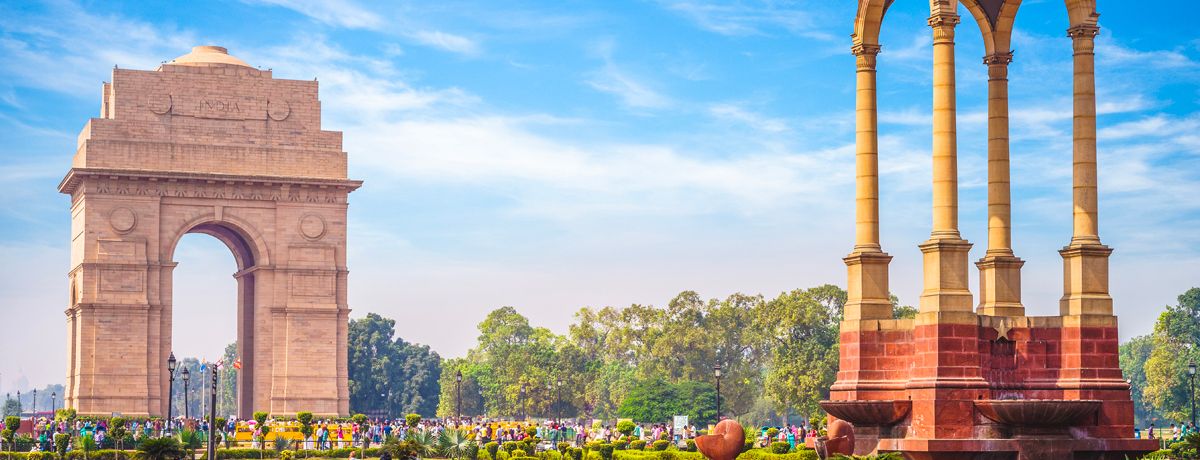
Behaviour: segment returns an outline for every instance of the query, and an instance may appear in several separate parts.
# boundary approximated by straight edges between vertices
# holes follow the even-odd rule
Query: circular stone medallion
[[[117,233],[127,233],[131,231],[135,228],[137,221],[136,214],[128,208],[120,207],[113,210],[109,216],[110,225]]]
[[[160,115],[164,115],[169,113],[173,107],[173,97],[169,94],[158,94],[149,96],[148,99],[147,104],[151,112]]]
[[[267,114],[273,121],[282,121],[286,119],[290,116],[290,104],[286,101],[279,101],[269,100],[267,104]]]
[[[300,233],[306,238],[313,240],[321,238],[324,234],[326,230],[325,221],[319,216],[312,214],[308,214],[301,218],[300,223]]]

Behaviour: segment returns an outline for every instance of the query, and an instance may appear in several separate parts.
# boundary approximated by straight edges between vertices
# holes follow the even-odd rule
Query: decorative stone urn
[[[734,460],[741,452],[745,444],[744,431],[740,424],[733,420],[723,420],[716,425],[711,434],[697,437],[696,444],[699,451],[709,460]]]

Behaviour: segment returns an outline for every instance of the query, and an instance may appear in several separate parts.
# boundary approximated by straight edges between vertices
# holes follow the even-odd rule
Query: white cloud
[[[788,123],[782,119],[765,116],[748,110],[739,105],[730,103],[709,105],[709,113],[718,118],[724,120],[738,122],[759,130],[770,133],[782,133],[790,130]]]
[[[667,9],[680,14],[690,20],[703,30],[723,35],[734,36],[763,35],[774,29],[781,29],[792,34],[823,40],[835,40],[834,35],[820,29],[811,12],[817,5],[807,5],[803,7],[779,7],[773,2],[716,2],[689,0],[672,0],[659,2]]]
[[[369,11],[352,1],[346,0],[249,0],[254,2],[278,6],[293,10],[299,13],[326,24],[343,27],[362,29],[381,29],[386,22],[378,15]]]
[[[616,64],[613,59],[613,51],[615,44],[613,40],[607,39],[596,43],[593,47],[593,52],[599,56],[604,62],[602,67],[590,73],[585,83],[594,89],[617,96],[627,107],[643,109],[655,109],[667,107],[673,103],[670,99],[654,89],[647,83],[632,75],[625,69]]]
[[[420,43],[437,48],[456,53],[471,56],[477,55],[481,52],[480,47],[475,41],[465,37],[435,30],[424,30],[414,32],[410,36]]]

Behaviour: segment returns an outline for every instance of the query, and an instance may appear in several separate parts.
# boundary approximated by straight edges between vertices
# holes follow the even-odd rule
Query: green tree
[[[427,346],[408,343],[395,337],[395,321],[370,312],[365,318],[350,321],[348,341],[349,380],[351,409],[358,412],[373,413],[384,411],[388,414],[411,412],[432,416],[436,411],[439,396],[438,379],[441,373],[441,358]]]
[[[618,417],[630,418],[637,422],[646,423],[667,423],[676,415],[685,415],[689,417],[689,421],[698,425],[702,425],[716,422],[716,391],[713,385],[707,382],[683,381],[671,384],[662,378],[640,380],[631,390],[622,402],[618,410]]]
[[[233,364],[238,358],[238,344],[235,342],[227,345],[221,359],[223,366],[219,371],[218,394],[217,411],[218,415],[232,416],[238,414],[237,399],[237,369],[233,368]]]
[[[3,408],[3,412],[1,415],[5,417],[10,416],[15,416],[19,415],[22,411],[22,407],[20,402],[14,398],[6,400]]]
[[[1150,420],[1150,406],[1146,405],[1144,389],[1147,383],[1145,369],[1145,365],[1153,349],[1153,338],[1149,335],[1135,337],[1120,346],[1119,351],[1119,360],[1123,375],[1131,382],[1132,399],[1134,404],[1135,422],[1137,426],[1147,426]]]
[[[1160,414],[1172,421],[1184,420],[1190,416],[1189,390],[1186,370],[1189,362],[1199,359],[1200,352],[1195,345],[1200,339],[1200,288],[1193,288],[1178,297],[1178,305],[1170,306],[1159,316],[1151,336],[1151,350],[1143,368],[1146,380],[1141,399],[1160,410]]]
[[[827,285],[815,288],[788,292],[762,305],[756,316],[759,322],[757,328],[763,335],[763,345],[769,358],[766,374],[766,395],[778,403],[783,411],[792,406],[810,418],[823,414],[816,402],[827,398],[829,386],[835,381],[838,364],[839,321],[841,309],[845,301],[845,292],[833,286]]]

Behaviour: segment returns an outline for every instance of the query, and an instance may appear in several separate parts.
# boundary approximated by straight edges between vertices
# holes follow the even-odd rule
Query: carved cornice
[[[172,173],[118,170],[73,168],[59,185],[60,192],[71,194],[75,200],[82,194],[92,194],[126,196],[199,198],[218,199],[258,200],[334,204],[345,204],[348,194],[362,185],[362,181],[252,176],[236,176],[217,174]]]

